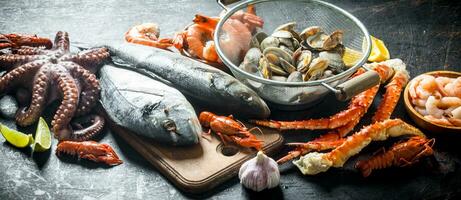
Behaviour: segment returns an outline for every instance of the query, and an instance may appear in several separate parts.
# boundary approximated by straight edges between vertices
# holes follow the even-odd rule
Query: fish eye
[[[246,92],[242,92],[241,95],[242,100],[243,100],[247,102],[251,102],[253,100],[251,95],[250,94]]]

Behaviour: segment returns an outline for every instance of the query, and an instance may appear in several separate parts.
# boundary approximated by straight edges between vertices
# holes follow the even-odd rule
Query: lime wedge
[[[2,124],[0,124],[0,131],[3,136],[6,140],[7,141],[14,146],[19,148],[23,148],[28,146],[33,143],[34,143],[34,140],[31,134],[25,134],[21,132],[11,129],[6,126]]]
[[[40,118],[37,127],[36,133],[35,136],[35,141],[32,145],[32,150],[35,152],[43,152],[51,148],[51,133],[49,128],[45,120],[41,117]]]

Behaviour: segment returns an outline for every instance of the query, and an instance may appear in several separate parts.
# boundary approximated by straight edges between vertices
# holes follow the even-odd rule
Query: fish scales
[[[110,65],[106,65],[100,69],[101,95],[101,103],[111,119],[116,123],[140,135],[150,138],[161,143],[173,145],[190,145],[198,143],[199,137],[202,131],[194,109],[181,93],[175,89],[151,78],[129,70],[118,68]]]
[[[122,44],[105,45],[109,50],[111,55],[122,60],[128,64],[122,66],[141,72],[145,71],[159,80],[174,87],[186,95],[191,96],[210,108],[237,115],[254,118],[266,118],[270,115],[270,111],[266,103],[251,89],[233,77],[218,69],[175,53],[155,48],[135,44],[126,43]]]

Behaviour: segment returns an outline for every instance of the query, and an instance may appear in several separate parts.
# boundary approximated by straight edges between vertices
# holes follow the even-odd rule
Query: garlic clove
[[[278,164],[271,158],[267,156],[261,151],[257,155],[257,156],[249,160],[242,165],[239,171],[239,177],[241,184],[250,189],[258,192],[267,189],[273,188],[279,185],[280,179],[280,173],[278,168]]]

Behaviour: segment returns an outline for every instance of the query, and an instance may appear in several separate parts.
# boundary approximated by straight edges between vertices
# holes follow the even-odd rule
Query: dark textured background
[[[190,196],[177,190],[136,152],[118,137],[107,131],[99,138],[113,146],[125,163],[117,167],[107,168],[82,160],[60,159],[54,155],[55,141],[52,147],[53,151],[31,157],[27,150],[19,150],[11,146],[0,136],[0,199],[151,199],[166,198],[171,199],[212,196],[217,199],[231,199],[253,197],[257,194],[242,189],[236,177],[209,193],[198,196]],[[221,10],[213,0],[188,1],[184,0],[178,1],[161,0],[155,1],[119,1],[115,0],[97,1],[90,0],[76,1],[53,0],[35,1],[10,1],[0,0],[0,33],[16,32],[33,33],[52,38],[58,30],[68,31],[72,41],[92,42],[121,40],[123,33],[135,24],[143,22],[157,22],[161,27],[163,36],[170,36],[190,22],[195,13],[217,15]],[[357,158],[352,158],[344,169],[334,169],[321,175],[307,177],[303,176],[290,164],[282,166],[281,187],[258,194],[270,198],[305,199],[309,198],[322,199],[409,199],[432,198],[452,198],[461,192],[461,174],[459,158],[459,136],[437,137],[436,158],[426,160],[421,164],[409,169],[392,169],[379,172],[367,179],[363,179],[351,166]],[[444,69],[449,70],[460,71],[461,51],[461,6],[455,1],[348,1],[332,2],[350,12],[362,21],[373,35],[385,41],[392,57],[399,58],[406,62],[412,76],[428,71]],[[287,113],[274,111],[273,118],[299,118],[309,115],[329,115],[345,105],[338,105],[330,98],[319,105],[320,109],[294,113]],[[297,134],[286,136],[286,141],[305,141],[317,134]],[[393,116],[403,118],[411,123],[400,102]],[[389,143],[379,143],[367,148],[365,152],[371,152],[380,146]],[[379,99],[378,97],[370,111],[373,112]],[[1,120],[1,122],[14,126],[10,121]],[[368,124],[370,115],[361,123]],[[427,133],[431,136],[444,133]],[[284,155],[286,149],[276,156]]]

